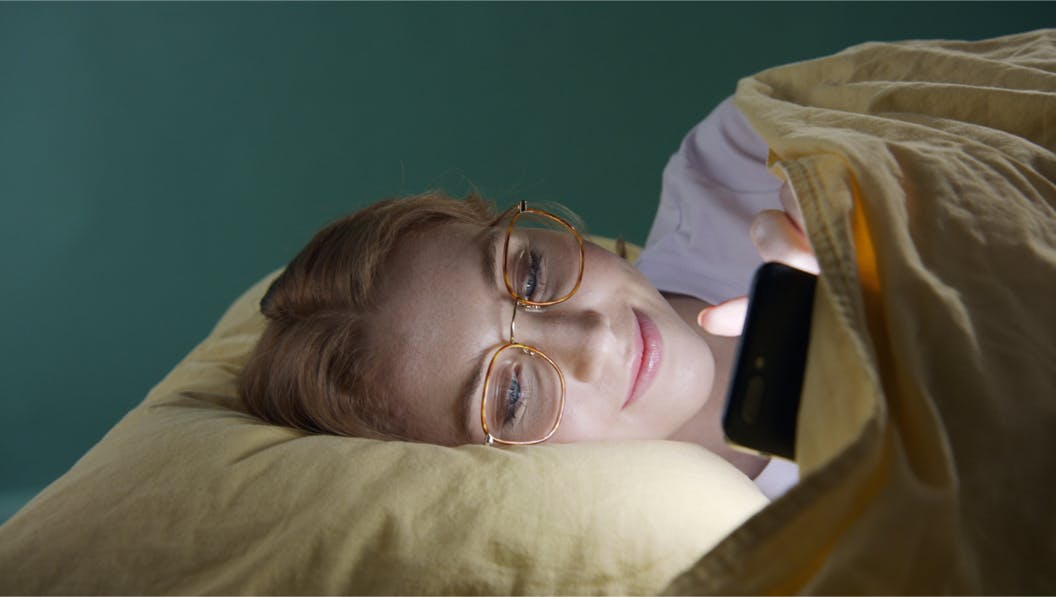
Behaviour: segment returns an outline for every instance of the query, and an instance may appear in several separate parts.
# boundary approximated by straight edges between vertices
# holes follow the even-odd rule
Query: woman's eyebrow
[[[486,368],[483,362],[496,346],[490,346],[485,349],[473,360],[477,366],[464,385],[459,395],[462,396],[460,411],[462,421],[469,426],[467,430],[469,437],[473,437],[474,408],[477,404],[477,397],[481,392]],[[494,287],[497,280],[501,275],[499,269],[500,248],[505,236],[503,228],[491,227],[482,234],[480,242],[482,259],[482,275],[489,289]]]
[[[477,405],[476,399],[481,393],[480,385],[484,383],[484,378],[485,368],[482,362],[487,355],[489,349],[487,349],[480,354],[476,360],[478,365],[460,394],[462,397],[460,411],[460,419],[465,427],[469,439],[473,439],[474,426],[473,426],[475,406]]]
[[[499,260],[500,248],[504,235],[504,229],[493,227],[488,229],[484,235],[482,241],[483,248],[482,255],[482,271],[484,279],[489,286],[493,285],[499,276]]]

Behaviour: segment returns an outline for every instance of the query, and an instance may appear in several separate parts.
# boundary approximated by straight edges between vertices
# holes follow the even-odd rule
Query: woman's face
[[[560,426],[549,441],[564,442],[615,439],[666,439],[702,408],[714,381],[714,358],[704,339],[684,323],[654,287],[630,263],[591,243],[585,243],[584,277],[578,292],[565,302],[535,311],[518,308],[516,341],[536,347],[551,358],[565,375],[566,403]],[[480,416],[482,385],[491,355],[510,339],[510,324],[514,303],[503,281],[502,264],[489,261],[488,255],[502,254],[503,230],[460,223],[437,225],[407,236],[390,257],[380,286],[381,306],[369,329],[370,341],[380,348],[383,378],[392,393],[388,397],[403,422],[396,427],[411,439],[447,445],[484,442]]]

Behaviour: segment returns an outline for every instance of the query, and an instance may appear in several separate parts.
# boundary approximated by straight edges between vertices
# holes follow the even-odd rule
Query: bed
[[[0,527],[0,592],[11,594],[487,594],[1054,593],[1054,31],[1044,30],[978,42],[923,41],[861,44],[833,56],[771,69],[740,81],[735,101],[771,148],[771,165],[795,190],[821,270],[796,448],[803,481],[780,499],[769,504],[751,482],[723,461],[694,445],[657,441],[498,449],[475,445],[456,448],[309,435],[263,423],[247,413],[234,392],[237,375],[264,322],[255,306],[271,277],[266,277],[236,300],[211,333],[78,463]]]

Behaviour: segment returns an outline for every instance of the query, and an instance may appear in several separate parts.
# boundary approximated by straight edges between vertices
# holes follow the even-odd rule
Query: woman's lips
[[[663,351],[663,344],[661,334],[652,320],[646,315],[633,309],[636,325],[634,341],[635,349],[630,365],[631,375],[631,382],[627,398],[622,406],[622,410],[637,400],[646,391],[660,367]]]

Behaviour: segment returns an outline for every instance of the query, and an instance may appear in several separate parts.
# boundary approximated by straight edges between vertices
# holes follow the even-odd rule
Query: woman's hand
[[[775,261],[815,274],[819,274],[819,267],[813,251],[803,231],[803,218],[787,182],[779,192],[784,210],[765,210],[755,217],[750,228],[750,236],[764,262]],[[736,336],[741,334],[748,306],[748,297],[741,296],[704,309],[698,314],[697,322],[708,333],[723,336]]]

